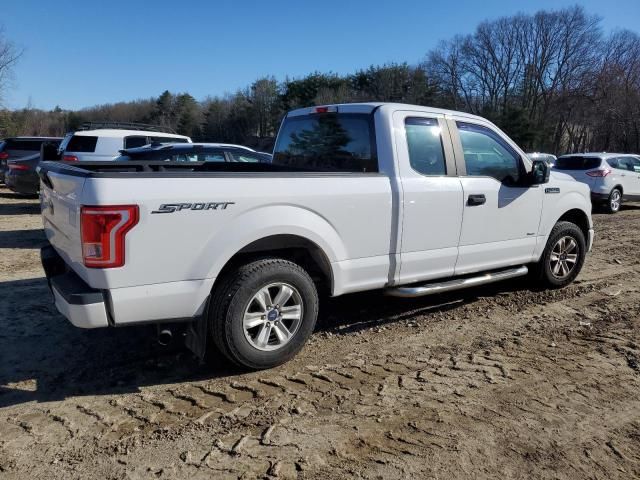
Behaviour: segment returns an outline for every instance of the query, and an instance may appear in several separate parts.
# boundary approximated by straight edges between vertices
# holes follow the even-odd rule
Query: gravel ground
[[[282,367],[258,373],[238,373],[218,358],[201,365],[182,347],[161,348],[155,345],[154,330],[148,327],[85,331],[74,328],[54,310],[39,263],[38,247],[44,242],[37,200],[19,198],[0,187],[0,478],[144,479],[149,478],[560,478],[640,478],[640,255],[637,247],[640,228],[640,208],[627,206],[617,215],[595,215],[596,243],[578,280],[571,287],[554,291],[530,291],[526,281],[505,283],[443,296],[412,300],[391,299],[376,292],[323,300],[318,330],[298,357]]]

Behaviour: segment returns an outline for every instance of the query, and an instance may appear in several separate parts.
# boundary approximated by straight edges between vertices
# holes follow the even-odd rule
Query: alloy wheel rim
[[[559,279],[563,279],[569,276],[574,269],[577,263],[579,250],[578,244],[574,238],[569,236],[564,236],[558,240],[552,249],[550,257],[550,262],[551,272],[553,276]]]
[[[301,324],[303,315],[303,305],[302,298],[295,286],[282,282],[275,282],[260,288],[247,304],[243,318],[243,329],[245,337],[252,347],[262,351],[271,351],[281,349],[290,342],[297,332]]]
[[[620,207],[620,194],[618,191],[614,191],[611,196],[611,209],[615,211],[617,211]]]

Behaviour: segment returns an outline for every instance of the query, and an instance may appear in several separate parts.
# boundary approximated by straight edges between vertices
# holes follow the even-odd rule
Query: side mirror
[[[550,174],[550,168],[546,161],[542,160],[532,160],[532,168],[529,174],[530,178],[530,185],[536,185],[548,183]]]

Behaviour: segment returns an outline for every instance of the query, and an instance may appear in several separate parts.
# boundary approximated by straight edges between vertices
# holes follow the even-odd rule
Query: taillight
[[[78,157],[73,155],[64,155],[63,157],[63,161],[78,161]]]
[[[0,152],[0,160],[7,160],[9,158],[9,154],[6,152]]]
[[[116,206],[82,206],[81,211],[81,229],[82,249],[84,265],[90,268],[112,268],[124,266],[125,261],[125,236],[139,221],[139,210],[137,205],[118,205]]]
[[[21,164],[8,164],[8,168],[11,170],[26,171],[30,169],[27,165]]]
[[[604,168],[606,169],[599,169],[585,172],[587,176],[594,177],[605,177],[612,172],[611,171],[610,169]]]

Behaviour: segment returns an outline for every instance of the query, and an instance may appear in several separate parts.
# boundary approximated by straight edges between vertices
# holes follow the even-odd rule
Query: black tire
[[[535,266],[535,273],[539,282],[544,286],[550,288],[561,288],[573,282],[582,269],[586,255],[586,243],[584,234],[578,226],[570,222],[562,221],[555,225],[550,234],[544,251],[539,262]],[[562,238],[570,238],[574,240],[576,244],[576,261],[569,272],[565,276],[562,271],[554,275],[554,267],[557,265],[557,261],[552,261],[552,253],[556,257],[554,250]]]
[[[225,277],[214,291],[211,307],[209,311],[209,320],[211,339],[222,354],[235,364],[243,368],[255,370],[271,368],[286,362],[296,355],[302,348],[313,331],[317,319],[319,299],[316,287],[312,279],[302,267],[290,261],[277,258],[268,258],[252,261],[239,267]],[[245,334],[243,319],[255,296],[262,289],[280,282],[293,288],[301,307],[301,313],[296,330],[286,343],[276,349],[267,351],[258,349]],[[269,333],[272,326],[275,322],[269,322]]]
[[[620,209],[622,202],[622,193],[620,189],[616,187],[611,192],[607,201],[604,206],[605,211],[608,213],[613,214],[617,213]]]

